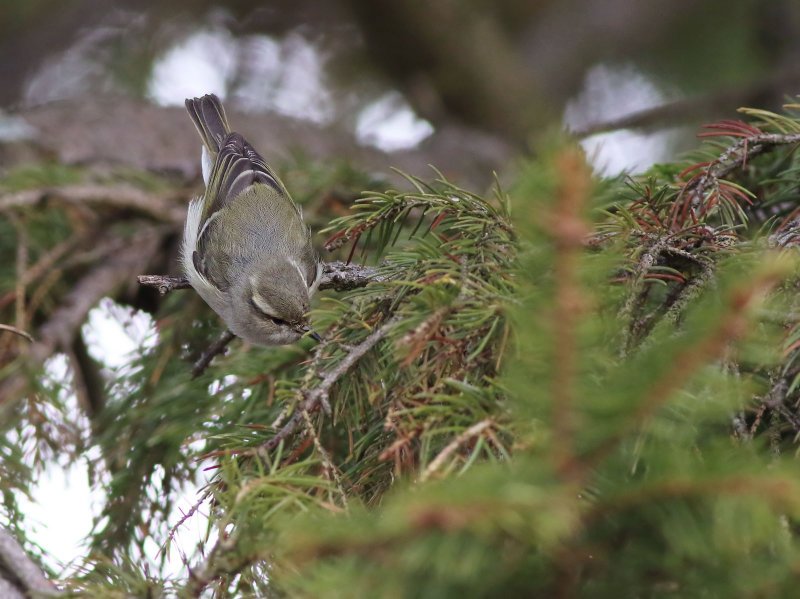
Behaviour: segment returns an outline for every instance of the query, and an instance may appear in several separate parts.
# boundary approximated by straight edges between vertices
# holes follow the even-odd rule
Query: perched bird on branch
[[[309,327],[307,316],[311,297],[321,281],[322,268],[300,211],[277,176],[243,136],[231,130],[222,104],[214,94],[186,100],[186,107],[202,139],[202,167],[206,190],[204,195],[191,201],[184,230],[182,253],[183,268],[191,285],[223,320],[235,335],[256,344],[275,345],[292,343],[308,332],[314,339],[320,339]]]

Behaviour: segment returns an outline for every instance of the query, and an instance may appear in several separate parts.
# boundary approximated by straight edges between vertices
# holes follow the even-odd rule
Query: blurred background
[[[413,169],[431,162],[482,183],[491,169],[507,171],[510,156],[530,147],[550,127],[564,125],[584,137],[598,167],[608,173],[641,168],[687,147],[698,122],[732,116],[741,104],[773,108],[795,93],[800,76],[798,61],[800,6],[791,0],[651,0],[645,3],[628,0],[439,0],[435,2],[397,2],[366,0],[177,1],[123,0],[6,0],[0,8],[0,107],[24,120],[5,118],[2,139],[31,138],[67,162],[111,161],[141,167],[189,172],[196,166],[193,133],[180,113],[151,108],[181,106],[185,97],[212,91],[225,98],[230,109],[257,115],[279,115],[281,120],[236,121],[271,145],[255,144],[267,153],[300,150],[313,157],[349,156],[381,171],[390,165]],[[3,152],[4,165],[22,155]],[[364,147],[394,154],[391,160]]]
[[[27,514],[27,532],[63,563],[77,554],[75,546],[93,524],[87,468],[99,459],[90,442],[94,423],[114,379],[130,369],[130,356],[157,343],[155,313],[159,298],[134,284],[136,273],[176,273],[175,257],[187,199],[200,190],[199,142],[183,107],[184,98],[214,92],[224,99],[232,123],[277,168],[317,231],[347,208],[360,189],[398,184],[392,166],[426,178],[431,163],[457,183],[483,194],[497,174],[510,181],[521,158],[534,154],[556,129],[567,128],[580,138],[596,170],[607,175],[640,171],[695,146],[700,124],[736,116],[739,105],[776,109],[800,90],[800,3],[790,0],[406,0],[275,0],[260,2],[244,0],[3,0],[0,13],[0,320],[30,331],[37,340],[29,354],[48,373],[39,393],[50,394],[53,408],[31,416],[31,405],[3,416],[9,429],[2,446],[33,474],[32,499],[6,500],[0,523],[18,508]],[[16,399],[17,345],[0,335],[0,400]],[[8,458],[0,474],[25,489],[21,468],[12,472]],[[50,200],[61,212],[25,212]],[[70,504],[73,517],[52,519]]]

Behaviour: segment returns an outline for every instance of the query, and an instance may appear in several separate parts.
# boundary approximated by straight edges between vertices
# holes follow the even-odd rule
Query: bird
[[[280,345],[294,342],[306,333],[319,342],[320,338],[310,327],[307,315],[312,297],[319,285],[322,274],[322,264],[312,244],[310,230],[305,223],[301,212],[276,174],[241,134],[231,130],[222,102],[215,94],[185,100],[186,108],[202,140],[202,171],[206,188],[204,194],[190,201],[184,229],[181,256],[182,267],[190,284],[205,301],[223,320],[233,334],[251,343],[261,345]]]

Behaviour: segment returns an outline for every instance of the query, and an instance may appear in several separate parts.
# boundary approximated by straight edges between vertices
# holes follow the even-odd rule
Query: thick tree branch
[[[47,134],[36,141],[47,150],[46,158],[66,164],[121,166],[160,173],[174,173],[187,179],[200,180],[199,140],[183,107],[162,107],[120,96],[106,97],[93,94],[59,102],[44,103],[15,113],[38,130]],[[388,163],[406,172],[422,172],[431,163],[454,178],[480,188],[491,184],[493,171],[501,172],[513,153],[513,148],[503,139],[478,130],[452,124],[442,124],[420,147],[387,153],[373,147],[364,146],[342,128],[323,126],[277,113],[255,114],[237,111],[232,105],[227,116],[256,148],[269,148],[268,160],[274,164],[291,161],[294,149],[303,148],[304,154],[314,160],[329,161],[332,156],[351,162],[368,171],[384,170]],[[179,203],[185,211],[187,193]],[[110,140],[124,140],[124,143],[110,143]]]
[[[758,105],[765,96],[779,96],[782,91],[795,86],[800,78],[800,72],[796,69],[791,69],[741,88],[731,88],[706,95],[680,99],[647,109],[630,113],[619,118],[579,125],[571,130],[575,136],[582,138],[597,134],[624,129],[655,129],[661,127],[672,127],[690,122],[694,119],[716,119],[732,111],[732,107],[741,106]]]
[[[84,322],[87,314],[104,296],[110,295],[150,262],[153,254],[158,251],[158,232],[151,229],[145,229],[135,236],[125,245],[78,281],[45,323],[34,334],[36,341],[26,348],[27,357],[34,367],[38,367],[60,347],[66,349],[71,347],[74,336]],[[10,377],[0,385],[0,402],[14,399],[26,385],[24,375]]]
[[[4,598],[11,599],[34,596],[39,597],[55,597],[61,595],[53,583],[49,581],[12,535],[0,528],[0,592]]]

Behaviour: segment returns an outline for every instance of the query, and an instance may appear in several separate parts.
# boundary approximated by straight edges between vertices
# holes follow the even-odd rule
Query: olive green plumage
[[[207,187],[204,195],[191,201],[184,231],[182,261],[187,277],[194,288],[223,319],[234,334],[254,343],[272,345],[292,342],[309,330],[306,318],[310,300],[319,283],[321,265],[311,243],[310,232],[281,181],[243,136],[231,131],[223,106],[214,94],[187,100],[186,107],[203,142],[203,172]]]

